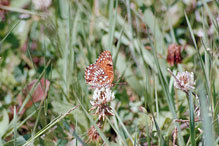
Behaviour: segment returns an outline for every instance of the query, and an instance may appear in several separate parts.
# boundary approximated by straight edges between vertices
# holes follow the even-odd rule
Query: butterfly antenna
[[[124,82],[120,83],[114,83],[113,82],[112,87],[115,87],[117,85],[127,85],[127,82]]]
[[[121,83],[114,83],[114,85],[127,85],[127,82],[123,82]]]

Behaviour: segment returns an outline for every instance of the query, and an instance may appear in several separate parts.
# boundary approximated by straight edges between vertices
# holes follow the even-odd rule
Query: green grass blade
[[[212,13],[209,8],[206,2],[206,0],[202,0],[202,4],[203,3],[206,10],[209,16],[211,21],[213,22],[215,30],[216,30],[217,35],[218,35],[218,31],[217,31],[219,28],[218,24]],[[213,3],[215,3],[214,1]]]
[[[134,143],[134,141],[130,134],[123,123],[121,119],[115,110],[113,109],[114,112],[116,117],[117,118],[119,122],[126,134],[129,138],[131,141],[133,145]]]
[[[20,123],[19,124],[18,126],[17,124],[17,130],[19,128],[28,120],[35,114],[37,110],[36,110],[29,115]],[[12,127],[10,125],[15,121],[13,120],[12,120],[8,127],[9,131],[8,129],[6,133],[5,134],[4,136],[3,134],[3,137],[7,137],[13,133],[13,129],[9,128]],[[20,118],[17,118],[17,122],[19,119]]]
[[[121,131],[120,133],[118,126],[114,126],[111,122],[107,116],[107,120],[110,125],[116,133],[122,140],[122,141],[125,146],[129,146],[128,145],[124,137],[124,134],[123,136]],[[115,118],[115,120],[116,120],[116,119]],[[115,122],[114,121],[114,123],[115,123]],[[116,125],[117,125],[117,124],[116,123]]]
[[[15,12],[23,14],[27,14],[34,15],[43,16],[43,15],[36,12],[31,11],[19,8],[7,6],[0,5],[0,8],[4,10]]]
[[[110,26],[109,31],[109,38],[108,45],[106,46],[110,47],[108,49],[112,50],[113,43],[113,39],[115,30],[116,19],[117,15],[117,11],[113,11],[114,7],[113,9],[114,5],[114,1],[110,1],[109,10],[109,22]],[[116,5],[115,9],[117,9],[118,4],[118,0],[116,0]]]
[[[78,141],[84,146],[88,146],[87,145],[78,135],[74,129],[73,134],[73,135],[76,139]]]
[[[189,28],[190,33],[195,47],[196,52],[198,56],[199,60],[201,63],[201,67],[204,74],[204,76],[207,83],[208,81],[208,77],[207,77],[203,61],[199,52],[198,46],[197,46],[193,31],[191,27],[191,25],[187,16],[186,12],[184,12],[186,18],[187,24]],[[207,86],[207,92],[209,97],[211,97],[210,92],[210,88],[211,87]]]
[[[20,22],[20,20],[18,20],[11,28],[0,42],[0,50],[1,52],[1,48],[2,44],[8,36],[16,27]]]
[[[166,143],[164,139],[160,129],[154,116],[152,112],[152,115],[155,125],[156,128],[160,139],[160,145],[162,146],[166,146]]]
[[[114,51],[115,57],[113,59],[113,63],[116,68],[116,66],[117,60],[120,48],[121,39],[123,35],[124,31],[124,24],[120,32],[120,34],[118,40],[117,47],[116,45],[116,50]],[[114,67],[114,71],[115,73],[115,69]],[[125,25],[125,20],[124,23]]]
[[[61,120],[68,115],[74,110],[79,107],[77,106],[79,105],[76,106],[69,110],[65,113],[60,115],[53,120],[46,126],[41,130],[34,135],[33,137],[29,138],[23,146],[27,146],[28,145],[37,138],[48,130],[53,126],[59,122]]]
[[[206,145],[207,146],[212,146],[216,145],[215,141],[215,137],[213,132],[212,117],[209,116],[209,105],[207,99],[206,93],[204,88],[203,85],[202,85],[199,90],[198,93],[199,98],[200,102],[200,106],[201,116],[203,131],[204,139],[203,139]]]
[[[39,110],[37,115],[36,122],[35,122],[33,130],[31,136],[32,134],[32,138],[35,134],[35,132],[40,118],[42,106],[43,100],[41,100],[41,102],[39,106]]]
[[[189,105],[190,119],[189,124],[190,122],[190,129],[191,143],[192,146],[196,146],[195,137],[195,125],[194,118],[195,120],[194,115],[194,105],[193,101],[192,94],[193,93],[189,92],[188,97],[189,101],[188,99]]]
[[[132,23],[132,19],[130,5],[130,0],[126,0],[126,6],[128,18],[128,30],[131,32],[126,35],[128,35],[130,40],[129,44],[129,48],[132,56],[132,58],[138,67],[140,68],[139,61],[138,63],[137,57],[135,53],[134,43],[133,40],[134,40],[133,37],[133,32]]]
[[[144,13],[144,16],[142,20],[143,20],[145,24],[149,27],[152,33],[153,34],[156,41],[155,42],[157,50],[158,48],[157,52],[161,54],[163,54],[164,49],[163,49],[165,46],[163,35],[160,29],[159,25],[156,21],[156,17],[153,14],[151,10],[147,9]]]
[[[17,126],[17,130],[19,128],[28,120],[38,111],[36,110],[29,115],[18,125]],[[12,134],[13,130],[14,129],[10,129],[10,126],[9,126],[8,126],[10,130],[9,130],[5,133],[7,134],[2,137],[7,137]],[[14,122],[15,121],[11,121],[10,125]],[[17,118],[17,122],[19,119],[20,118]]]
[[[14,122],[14,146],[18,145],[16,144],[17,132],[17,117],[16,110],[16,106],[14,106],[14,120],[13,118]]]

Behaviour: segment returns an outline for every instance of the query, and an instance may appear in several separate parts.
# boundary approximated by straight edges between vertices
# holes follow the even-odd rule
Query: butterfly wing
[[[104,87],[110,87],[112,86],[112,82],[114,78],[113,68],[112,57],[110,51],[104,51],[104,52],[100,54],[100,55],[96,61],[95,64],[92,64],[87,67],[85,71],[85,79],[88,84],[94,87],[99,87],[97,88]]]
[[[104,85],[108,85],[108,83],[111,87],[114,77],[113,66],[112,57],[110,51],[103,51],[105,52],[101,53],[99,57],[96,61],[97,66],[101,66],[100,67],[103,71],[104,73],[99,77],[103,80],[101,81],[104,82]]]
[[[101,87],[102,85],[100,81],[100,77],[103,73],[102,74],[102,69],[98,66],[96,64],[92,64],[88,66],[85,71],[85,77],[86,83],[94,87]]]

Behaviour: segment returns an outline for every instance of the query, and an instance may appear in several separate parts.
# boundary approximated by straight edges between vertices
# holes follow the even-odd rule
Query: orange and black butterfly
[[[108,88],[113,86],[112,82],[113,82],[114,77],[113,66],[112,57],[110,51],[103,51],[98,58],[95,63],[88,66],[85,71],[85,79],[87,84],[91,85],[91,87],[97,88],[101,88],[103,87]]]

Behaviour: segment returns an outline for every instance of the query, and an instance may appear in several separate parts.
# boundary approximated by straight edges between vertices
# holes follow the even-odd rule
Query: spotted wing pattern
[[[85,77],[86,83],[92,86],[93,87],[97,88],[106,87],[110,87],[112,86],[112,82],[114,78],[113,67],[112,57],[110,51],[105,51],[101,53],[99,57],[94,64],[92,64],[87,67],[85,71]]]

